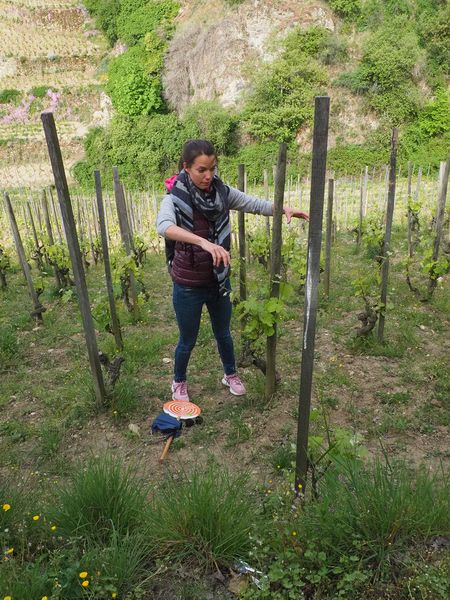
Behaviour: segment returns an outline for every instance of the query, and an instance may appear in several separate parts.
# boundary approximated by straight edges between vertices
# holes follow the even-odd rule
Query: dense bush
[[[210,140],[219,154],[229,155],[234,154],[237,150],[237,134],[238,118],[233,112],[223,107],[217,101],[200,101],[189,106],[184,113],[182,119],[184,130],[184,135],[190,139],[201,138]]]
[[[137,43],[148,33],[158,30],[159,34],[166,32],[170,29],[172,20],[176,15],[179,8],[179,4],[173,0],[153,0],[150,2],[147,0],[122,0],[121,5],[121,11],[117,20],[117,29],[118,37],[129,45],[133,45]]]
[[[84,3],[86,7],[92,15],[94,15],[97,28],[103,32],[107,38],[110,45],[113,46],[118,39],[117,28],[117,19],[120,13],[121,4],[121,0],[85,0]]]
[[[151,178],[162,179],[164,175],[168,176],[176,171],[185,137],[182,125],[174,113],[149,116],[131,117],[118,115],[112,121],[107,129],[97,129],[90,133],[85,146],[86,158],[75,165],[73,172],[78,182],[82,185],[88,187],[93,187],[93,170],[100,169],[105,185],[111,185],[111,166],[118,166],[121,176],[124,181],[145,187]]]
[[[435,167],[438,166],[440,161],[445,160],[448,151],[450,136],[450,114],[448,109],[450,97],[450,93],[446,90],[439,90],[435,99],[427,104],[423,108],[419,113],[416,121],[407,128],[404,134],[400,139],[399,152],[400,158],[404,160],[409,159],[414,160],[420,164],[430,164]]]
[[[387,163],[388,157],[387,144],[385,148],[378,145],[367,143],[360,145],[356,144],[338,145],[328,151],[327,164],[328,168],[335,172],[336,176],[344,175],[346,174],[351,175],[360,174],[362,169],[367,165],[374,166],[379,166]]]
[[[0,104],[5,104],[9,103],[14,102],[22,96],[22,92],[18,90],[14,89],[5,89],[0,91]]]
[[[147,115],[160,109],[163,103],[161,95],[162,86],[159,74],[149,74],[145,66],[146,56],[145,48],[139,44],[130,48],[123,54],[112,60],[109,67],[109,75],[106,89],[115,107],[119,113],[130,116]]]
[[[361,0],[328,0],[331,7],[337,14],[345,19],[353,20],[360,14],[361,8]]]
[[[327,82],[326,70],[312,57],[324,42],[324,32],[318,27],[307,33],[296,27],[284,40],[284,50],[281,56],[256,75],[252,93],[248,96],[243,114],[244,128],[259,141],[277,140],[276,141],[292,140],[300,126],[311,123],[313,111],[313,100]]]

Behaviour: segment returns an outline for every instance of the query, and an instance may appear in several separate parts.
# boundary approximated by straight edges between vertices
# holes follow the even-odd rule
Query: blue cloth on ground
[[[162,411],[154,420],[151,427],[153,433],[159,431],[165,434],[172,434],[177,437],[181,436],[182,422],[168,414]]]

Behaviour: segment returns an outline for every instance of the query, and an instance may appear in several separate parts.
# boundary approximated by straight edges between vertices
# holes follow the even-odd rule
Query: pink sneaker
[[[190,401],[187,388],[187,381],[177,382],[173,381],[172,386],[172,399],[180,401]]]
[[[222,384],[229,387],[230,391],[233,395],[240,396],[246,394],[246,389],[239,377],[236,373],[231,375],[224,375],[222,380]]]

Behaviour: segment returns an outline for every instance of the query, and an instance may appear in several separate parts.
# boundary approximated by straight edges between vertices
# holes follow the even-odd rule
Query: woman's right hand
[[[223,261],[224,266],[228,266],[230,263],[230,254],[226,249],[219,245],[215,244],[211,242],[206,239],[202,239],[202,242],[199,244],[202,249],[210,253],[212,257],[214,267],[218,267]]]

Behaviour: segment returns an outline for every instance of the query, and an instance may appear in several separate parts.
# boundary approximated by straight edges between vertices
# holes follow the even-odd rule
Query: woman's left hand
[[[303,219],[307,221],[309,221],[309,215],[296,209],[288,207],[283,207],[283,211],[286,216],[287,221],[288,225],[293,217]]]

